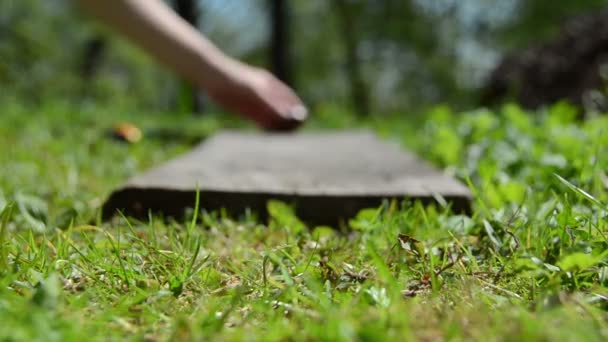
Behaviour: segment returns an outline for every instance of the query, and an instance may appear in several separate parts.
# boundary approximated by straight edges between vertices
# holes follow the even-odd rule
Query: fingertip
[[[301,105],[298,105],[294,107],[289,111],[289,117],[294,120],[299,121],[304,121],[307,119],[308,115],[308,110],[305,106]]]

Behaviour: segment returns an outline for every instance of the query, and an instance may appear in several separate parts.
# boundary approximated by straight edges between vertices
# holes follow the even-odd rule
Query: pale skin
[[[204,90],[218,105],[251,119],[265,129],[278,130],[294,129],[306,119],[307,111],[302,102],[292,90],[266,70],[242,63],[226,55],[198,31],[177,15],[160,0],[78,0],[82,7],[99,19],[127,37],[183,77]]]

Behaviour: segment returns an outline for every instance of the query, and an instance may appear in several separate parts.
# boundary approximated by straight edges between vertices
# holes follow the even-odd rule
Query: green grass
[[[270,222],[259,222],[254,213],[237,218],[196,209],[181,220],[165,222],[154,216],[142,222],[120,216],[107,224],[97,221],[100,205],[111,190],[131,175],[187,150],[193,141],[227,125],[233,127],[242,125],[214,117],[201,118],[139,113],[126,110],[53,104],[34,109],[5,102],[0,112],[0,326],[0,340],[110,340],[126,338],[140,340],[397,340],[477,339],[488,340],[605,340],[608,336],[608,237],[606,176],[608,144],[608,118],[574,121],[575,113],[565,104],[532,115],[510,105],[494,113],[482,110],[457,115],[442,107],[427,113],[423,120],[397,116],[359,122],[333,110],[323,110],[307,129],[372,126],[380,135],[414,149],[419,155],[469,183],[476,197],[471,217],[451,213],[447,205],[426,206],[404,200],[365,210],[343,227],[306,227],[282,203],[270,202]],[[148,133],[140,144],[128,145],[107,138],[107,129],[117,120],[131,120]]]

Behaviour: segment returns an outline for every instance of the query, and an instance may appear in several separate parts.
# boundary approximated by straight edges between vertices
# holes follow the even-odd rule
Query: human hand
[[[297,128],[307,117],[307,111],[300,100],[291,89],[265,70],[249,66],[223,54],[218,48],[197,30],[179,17],[161,0],[136,0],[110,1],[80,0],[79,2],[99,18],[130,38],[161,61],[171,67],[183,77],[205,89],[213,100],[223,107],[253,120],[266,129],[277,130],[287,130]]]
[[[228,68],[223,68],[224,72],[222,77],[211,86],[206,87],[209,95],[216,103],[225,108],[252,120],[262,127],[268,130],[293,130],[303,123],[308,115],[308,111],[302,102],[290,88],[266,70],[246,65],[235,61]]]

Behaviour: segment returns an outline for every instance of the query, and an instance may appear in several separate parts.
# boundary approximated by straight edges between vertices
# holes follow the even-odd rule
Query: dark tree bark
[[[345,47],[346,69],[348,79],[350,84],[351,100],[355,110],[359,115],[364,116],[369,115],[370,111],[370,107],[368,90],[361,71],[361,63],[357,53],[358,39],[355,28],[355,19],[347,1],[343,0],[332,0],[331,3],[333,7],[334,11],[337,15],[343,42]]]
[[[104,63],[108,49],[108,40],[103,34],[95,33],[85,40],[82,47],[78,61],[78,72],[80,76],[80,98],[88,98],[95,94],[94,87],[91,86],[97,77]]]
[[[602,71],[608,64],[608,9],[576,17],[566,23],[555,39],[520,51],[516,51],[506,57],[491,74],[485,87],[482,91],[482,104],[489,105],[511,98],[516,100],[525,107],[534,108],[564,99],[579,105],[601,106],[602,111],[606,110],[606,103],[593,104],[588,102],[589,95],[596,91],[604,91],[608,77]]]
[[[271,28],[270,47],[270,56],[272,72],[281,80],[287,84],[293,87],[292,63],[291,62],[290,15],[289,0],[269,0]]]
[[[200,14],[198,6],[196,0],[175,0],[175,9],[178,14],[185,20],[196,27],[199,22]]]
[[[105,58],[106,52],[108,48],[107,40],[102,34],[95,34],[84,42],[78,68],[80,76],[82,82],[80,91],[82,97],[88,97],[91,93],[91,89],[90,85],[96,78]]]
[[[180,89],[180,93],[178,101],[182,109],[196,113],[202,113],[204,109],[202,98],[200,95],[200,90],[189,83],[183,80]],[[175,11],[185,20],[193,26],[198,28],[200,16],[200,10],[196,0],[174,0]]]
[[[80,69],[80,73],[83,80],[87,82],[92,80],[96,75],[101,65],[104,58],[107,47],[107,43],[106,39],[103,35],[97,34],[87,40],[84,45]]]

